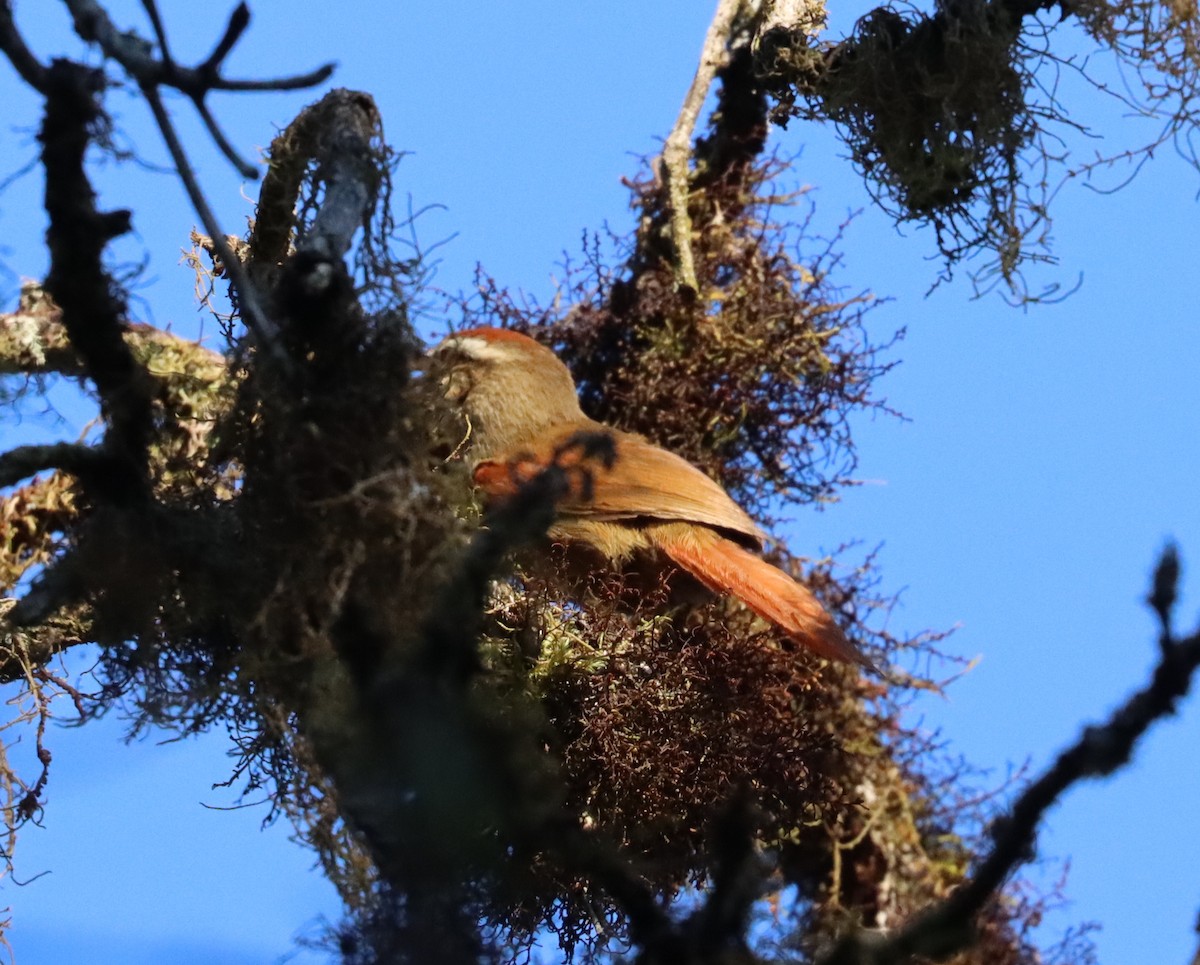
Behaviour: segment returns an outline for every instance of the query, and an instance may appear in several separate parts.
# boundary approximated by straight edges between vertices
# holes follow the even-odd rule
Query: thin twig
[[[1148,685],[1132,696],[1102,724],[1087,726],[1073,745],[1059,755],[1055,762],[1019,796],[1007,813],[992,826],[993,847],[965,885],[888,937],[867,930],[847,936],[823,961],[823,965],[895,965],[916,955],[941,960],[972,944],[972,922],[1016,868],[1034,857],[1038,824],[1068,789],[1085,779],[1109,775],[1129,762],[1136,742],[1155,722],[1173,713],[1179,701],[1189,692],[1195,670],[1200,666],[1200,631],[1181,641],[1169,635],[1169,611],[1158,611],[1165,637],[1161,658]],[[1172,548],[1165,552],[1156,572],[1154,593],[1162,600],[1175,600],[1179,567]]]
[[[217,147],[237,170],[241,176],[249,180],[258,179],[258,170],[256,166],[242,158],[223,131],[212,114],[205,101],[201,98],[193,98],[194,105],[202,121]]]
[[[1155,572],[1150,593],[1146,601],[1155,612],[1159,620],[1162,631],[1160,643],[1164,655],[1168,652],[1173,631],[1172,626],[1172,615],[1177,599],[1177,588],[1180,571],[1180,563],[1177,548],[1172,543],[1164,549]]]
[[[174,60],[170,50],[166,30],[155,0],[142,0],[142,4],[152,25],[159,47],[161,59],[165,65],[174,65]]]
[[[44,93],[46,84],[46,67],[40,63],[26,44],[16,27],[12,11],[11,0],[0,0],[0,51],[5,54],[24,81],[38,91]]]
[[[280,347],[278,328],[262,307],[256,288],[244,270],[244,266],[229,246],[219,223],[198,183],[187,156],[156,88],[143,86],[142,90],[172,158],[181,181],[237,293],[241,319],[261,347],[271,355],[276,362],[287,365],[287,358]]]
[[[331,77],[337,64],[330,62],[307,73],[285,77],[262,79],[236,79],[218,78],[211,83],[211,90],[234,91],[254,91],[258,92],[279,91],[287,91],[311,88],[320,84]]]
[[[200,74],[209,73],[215,79],[224,61],[248,26],[250,22],[250,10],[245,2],[240,2],[231,14],[224,33],[209,56],[197,69]]]
[[[249,14],[243,3],[235,9],[222,37],[208,58],[196,68],[185,67],[168,58],[155,58],[152,45],[132,31],[121,31],[112,22],[103,6],[93,0],[63,0],[72,16],[76,32],[84,41],[97,44],[107,56],[118,62],[140,85],[168,86],[179,90],[194,100],[213,90],[283,91],[307,88],[321,83],[333,73],[334,66],[331,62],[307,73],[274,79],[243,80],[222,78],[219,70],[233,45],[241,36],[249,22]],[[151,14],[156,33],[163,27]]]

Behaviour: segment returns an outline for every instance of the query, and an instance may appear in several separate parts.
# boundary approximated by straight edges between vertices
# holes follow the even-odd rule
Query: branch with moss
[[[381,118],[372,98],[360,92],[338,88],[308,107],[272,142],[269,168],[260,193],[258,216],[246,247],[252,275],[272,283],[277,303],[288,319],[285,336],[294,357],[303,358],[312,350],[321,358],[347,337],[328,321],[339,314],[338,304],[354,298],[354,286],[345,258],[357,233],[369,229],[369,220],[377,208],[388,176]],[[320,205],[306,204],[299,194],[306,182],[312,197],[320,192]],[[321,364],[318,357],[310,365],[310,373]]]
[[[1022,301],[1062,296],[1056,283],[1037,294],[1026,291],[1021,270],[1028,263],[1051,261],[1048,203],[1067,180],[1123,160],[1149,157],[1158,146],[1172,140],[1185,159],[1200,164],[1190,133],[1195,129],[1200,101],[1200,22],[1194,4],[1181,7],[1152,0],[979,0],[938,4],[930,11],[882,4],[860,18],[849,35],[835,42],[816,43],[806,14],[765,31],[756,50],[757,77],[775,101],[771,119],[784,126],[793,118],[834,122],[870,192],[892,218],[932,225],[948,278],[955,265],[982,249],[993,257],[971,274],[978,289],[1002,283]],[[1069,164],[1060,131],[1087,130],[1067,116],[1053,89],[1037,79],[1041,69],[1077,71],[1100,92],[1163,124],[1149,143],[1080,164]],[[1118,91],[1090,73],[1076,56],[1055,54],[1057,24],[1071,17],[1140,79]]]
[[[75,476],[87,484],[101,475],[107,468],[106,461],[97,449],[82,444],[64,443],[20,446],[0,455],[0,487],[7,487],[45,470],[61,470]]]
[[[22,285],[17,311],[0,314],[0,375],[38,376],[43,375],[86,376],[85,362],[70,340],[62,319],[62,312],[41,283],[26,280]],[[216,383],[226,370],[227,363],[221,355],[197,343],[144,323],[124,319],[121,326],[121,335],[138,364],[148,368],[153,376],[163,380],[162,387],[170,392],[172,378],[187,374],[206,383]]]
[[[112,480],[102,446],[64,442],[20,447],[0,456],[0,479],[6,487],[44,470],[54,470],[0,497],[0,590],[9,593],[30,570],[49,567],[24,600],[5,615],[7,639],[20,642],[19,652],[36,667],[63,649],[96,640],[88,606],[69,607],[51,618],[59,594],[78,595],[78,569],[69,559],[60,574],[57,570],[71,546],[78,546],[90,513],[105,503]],[[230,405],[232,385],[225,358],[202,346],[141,323],[122,324],[122,340],[137,365],[158,381],[154,426],[148,444],[148,471],[156,498],[195,492],[200,485],[216,484],[213,495],[230,494],[218,476],[201,483],[198,478],[216,417]],[[86,363],[69,339],[60,309],[42,286],[29,281],[23,285],[18,311],[0,316],[0,373],[8,375],[85,377]],[[23,673],[12,645],[0,653],[0,681],[20,679]]]

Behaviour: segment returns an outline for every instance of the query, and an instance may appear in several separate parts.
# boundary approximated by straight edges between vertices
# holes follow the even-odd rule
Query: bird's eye
[[[472,384],[471,375],[463,367],[456,367],[449,370],[440,382],[445,388],[444,396],[448,400],[454,402],[462,402],[470,391]]]

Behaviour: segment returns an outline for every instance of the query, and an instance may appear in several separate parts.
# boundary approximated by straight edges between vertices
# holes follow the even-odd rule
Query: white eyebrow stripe
[[[451,345],[463,354],[478,361],[491,362],[501,362],[511,360],[513,354],[502,346],[478,336],[456,337],[447,340],[447,345]]]

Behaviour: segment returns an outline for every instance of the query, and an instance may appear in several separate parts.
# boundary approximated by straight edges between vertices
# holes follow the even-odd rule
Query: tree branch
[[[202,98],[212,90],[282,91],[308,88],[320,84],[331,76],[335,67],[331,62],[307,73],[278,79],[236,80],[220,77],[220,70],[226,57],[249,24],[249,9],[243,1],[234,9],[222,37],[208,58],[194,69],[177,64],[169,55],[155,58],[151,44],[132,31],[121,31],[115,26],[102,5],[94,0],[64,0],[73,18],[77,34],[85,41],[99,45],[106,55],[117,61],[140,84],[174,87],[193,99]],[[150,14],[157,35],[162,29],[160,17]]]
[[[925,911],[888,938],[874,932],[859,932],[846,937],[821,965],[894,965],[917,955],[942,960],[971,944],[973,920],[1017,866],[1033,859],[1038,826],[1046,813],[1068,789],[1085,779],[1109,775],[1129,762],[1137,740],[1157,721],[1173,713],[1179,701],[1189,692],[1194,672],[1200,664],[1200,631],[1180,641],[1170,635],[1170,609],[1175,599],[1179,569],[1173,548],[1165,551],[1156,571],[1152,601],[1168,602],[1161,610],[1155,603],[1163,628],[1162,656],[1148,685],[1128,699],[1104,724],[1087,726],[1074,744],[1059,755],[1053,765],[1021,793],[1007,813],[992,825],[993,847],[970,879],[949,897]]]
[[[675,271],[676,287],[698,293],[698,285],[691,240],[692,225],[688,209],[690,193],[690,165],[692,138],[699,115],[718,70],[728,62],[730,41],[735,19],[744,6],[744,0],[719,0],[718,7],[706,35],[699,64],[675,123],[664,145],[660,168],[669,198],[671,235],[675,251]]]
[[[107,461],[96,448],[76,443],[53,443],[55,444],[21,446],[0,455],[0,488],[11,486],[22,480],[39,472],[50,469],[59,469],[76,476],[86,483],[87,478],[106,468]]]
[[[99,212],[85,166],[85,157],[95,126],[104,117],[97,98],[105,83],[100,72],[65,60],[56,60],[47,73],[45,118],[39,137],[46,174],[45,207],[50,220],[46,234],[51,266],[44,285],[62,311],[62,322],[100,396],[102,411],[110,427],[104,443],[116,477],[113,497],[124,500],[148,498],[147,449],[153,425],[152,402],[157,387],[145,368],[137,363],[123,339],[125,308],[122,292],[103,266],[103,252],[110,240],[130,230],[129,211]]]
[[[24,596],[11,608],[6,616],[6,621],[11,627],[18,628],[34,627],[44,623],[54,614],[70,604],[79,601],[84,593],[84,582],[73,557],[68,555],[41,573]],[[51,644],[43,649],[48,657],[57,651]],[[64,649],[71,643],[64,643],[59,649]]]
[[[213,79],[217,78],[224,61],[250,24],[250,12],[246,2],[239,2],[231,14],[223,34],[206,60],[198,67],[197,72],[202,75],[208,75]],[[153,0],[147,0],[148,5],[154,6]]]
[[[88,375],[84,363],[75,347],[71,343],[59,308],[37,282],[26,282],[22,286],[20,303],[17,312],[0,314],[0,375],[38,375],[53,374],[80,377]],[[205,381],[214,381],[225,368],[224,357],[188,339],[184,339],[141,322],[124,322],[122,337],[139,364],[155,371],[154,358],[165,352],[187,356],[203,369]]]
[[[117,29],[102,6],[94,0],[65,0],[80,38],[100,46],[105,55],[117,61],[138,84],[149,105],[185,189],[233,284],[242,320],[263,350],[284,367],[288,362],[278,344],[278,329],[266,312],[251,279],[225,241],[225,235],[206,200],[158,91],[163,85],[177,89],[189,96],[219,149],[245,178],[257,177],[257,168],[240,158],[203,101],[211,90],[286,90],[315,86],[332,75],[332,63],[307,74],[274,81],[227,81],[219,75],[225,60],[249,24],[250,14],[246,3],[239,3],[231,15],[224,32],[209,57],[196,68],[183,67],[174,61],[167,46],[165,30],[154,0],[143,0],[158,41],[160,57],[153,56],[153,45],[135,33]]]
[[[142,0],[158,41],[160,56],[155,58],[151,44],[132,31],[119,31],[101,5],[93,0],[64,0],[73,16],[76,31],[82,39],[99,45],[106,55],[117,61],[143,89],[167,86],[180,90],[193,101],[219,149],[243,176],[251,179],[258,176],[255,166],[243,160],[219,128],[204,104],[207,94],[214,89],[237,90],[288,90],[315,86],[329,77],[335,68],[328,64],[310,73],[276,80],[229,81],[219,76],[223,63],[249,24],[251,12],[245,3],[239,3],[231,15],[223,35],[208,58],[195,68],[184,67],[174,61],[167,46],[165,28],[154,0]]]
[[[175,63],[170,50],[164,22],[161,17],[156,0],[142,0],[142,6],[151,22],[152,28],[159,46],[160,54],[164,64],[171,65]]]
[[[86,633],[84,621],[76,614],[54,617],[32,630],[28,630],[10,620],[15,607],[8,607],[8,601],[0,601],[0,684],[7,684],[25,677],[31,668],[44,668],[54,655],[67,649],[90,642]]]
[[[379,191],[380,171],[375,143],[381,134],[379,112],[368,96],[339,88],[303,110],[270,144],[268,169],[261,186],[255,220],[248,241],[250,269],[258,277],[270,274],[288,255],[300,190],[312,162],[316,162],[326,187],[322,202],[304,239],[298,242],[298,249],[325,259],[341,258],[349,248],[354,234],[369,217]]]
[[[17,29],[13,18],[11,0],[0,0],[0,49],[8,58],[23,80],[37,91],[45,93],[47,78],[47,68],[39,62],[27,45]]]

